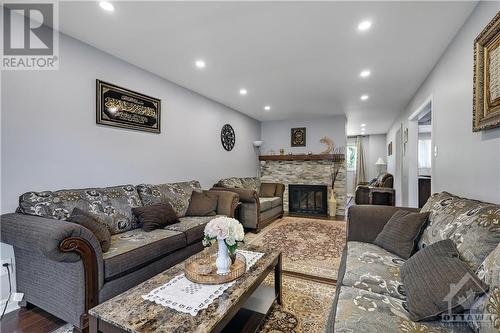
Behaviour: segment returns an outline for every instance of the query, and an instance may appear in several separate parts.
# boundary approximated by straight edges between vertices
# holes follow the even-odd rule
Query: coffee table
[[[133,333],[160,332],[194,332],[199,333],[208,332],[212,333],[225,332],[254,332],[259,328],[274,302],[281,304],[282,300],[281,291],[281,280],[282,258],[281,252],[257,247],[246,246],[245,250],[265,253],[251,269],[239,278],[236,283],[210,304],[208,308],[201,311],[195,316],[172,309],[144,299],[141,296],[166,283],[184,271],[184,261],[155,276],[133,288],[89,310],[89,324],[90,332],[116,333],[129,332]],[[267,275],[274,270],[274,288],[262,284]]]

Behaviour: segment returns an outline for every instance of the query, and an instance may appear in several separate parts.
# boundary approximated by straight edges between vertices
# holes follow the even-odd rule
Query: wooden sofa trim
[[[88,311],[90,309],[98,304],[98,268],[96,254],[91,244],[85,239],[78,237],[70,237],[65,239],[60,243],[59,248],[61,252],[76,252],[81,258],[83,263],[85,284],[84,288],[85,298],[85,312],[80,319],[80,324],[82,328],[82,332],[88,332],[89,324]]]

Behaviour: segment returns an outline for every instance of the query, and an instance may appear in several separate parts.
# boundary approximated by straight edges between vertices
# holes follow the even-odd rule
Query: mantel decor
[[[96,79],[96,123],[98,124],[156,133],[160,133],[161,100],[139,93]]]
[[[263,155],[259,156],[259,161],[318,161],[322,160],[331,161],[341,161],[345,160],[345,154],[314,154],[280,155]]]
[[[493,19],[484,29],[474,41],[474,55],[473,98],[473,131],[475,132],[500,126],[500,12]]]

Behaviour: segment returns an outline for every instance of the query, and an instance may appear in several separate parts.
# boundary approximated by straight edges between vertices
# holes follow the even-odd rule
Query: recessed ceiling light
[[[196,67],[201,68],[199,69],[205,68],[206,64],[205,63],[203,60],[197,60],[195,63]]]
[[[363,95],[359,98],[364,101],[368,99],[370,97],[367,95]]]
[[[114,7],[113,4],[107,1],[100,1],[100,3],[99,4],[102,9],[108,11],[114,11]]]
[[[365,127],[367,125],[364,123],[360,125],[363,127]]]
[[[265,107],[264,105],[264,110],[268,111],[272,108],[268,105],[266,105]]]
[[[358,30],[361,31],[365,31],[371,28],[372,24],[372,22],[367,20],[360,22],[358,26]]]
[[[371,73],[370,70],[364,70],[360,72],[360,77],[365,78],[369,76],[370,76]]]
[[[240,95],[246,95],[247,94],[247,90],[243,88],[239,90]]]

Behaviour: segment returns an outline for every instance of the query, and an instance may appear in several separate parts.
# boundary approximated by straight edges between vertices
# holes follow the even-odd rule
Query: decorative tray
[[[236,252],[236,258],[230,268],[230,272],[226,274],[222,275],[217,274],[217,269],[215,264],[216,254],[209,254],[203,252],[190,258],[185,264],[185,277],[192,282],[203,284],[220,284],[230,282],[238,278],[246,272],[246,260],[244,256]]]

